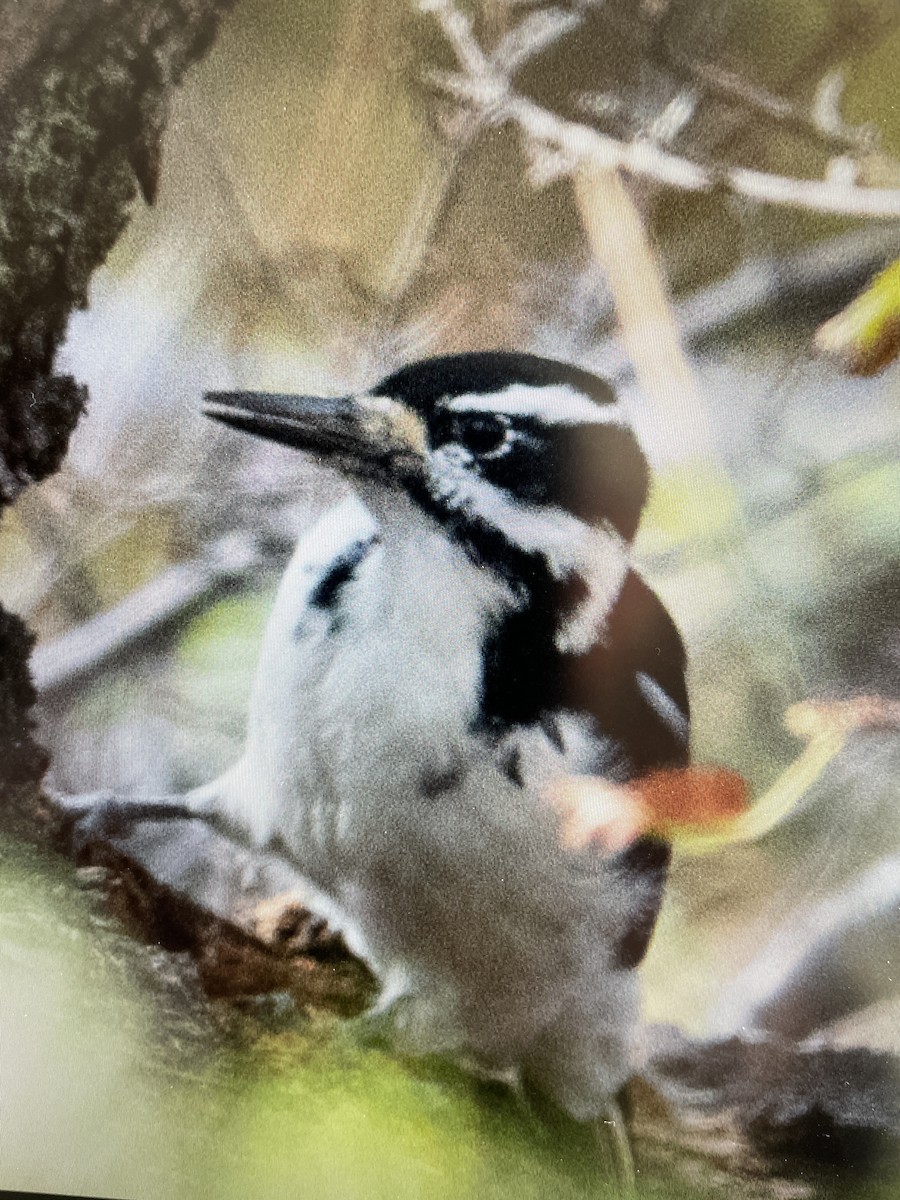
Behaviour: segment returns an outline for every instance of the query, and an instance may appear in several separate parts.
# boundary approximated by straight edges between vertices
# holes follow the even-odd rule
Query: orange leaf
[[[648,827],[658,833],[680,826],[703,826],[734,818],[748,809],[748,788],[742,777],[734,771],[715,766],[693,766],[687,768],[655,771],[635,781],[631,786],[638,794],[645,813]]]

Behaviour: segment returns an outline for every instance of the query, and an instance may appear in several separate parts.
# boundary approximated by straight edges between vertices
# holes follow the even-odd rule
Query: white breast
[[[632,973],[612,970],[611,950],[640,900],[628,882],[596,860],[574,859],[560,848],[554,819],[533,789],[518,787],[501,769],[497,750],[474,732],[482,675],[482,644],[490,622],[515,600],[494,572],[478,567],[410,505],[395,509],[386,528],[357,500],[347,500],[328,514],[302,540],[284,577],[264,640],[244,757],[222,780],[194,794],[197,807],[214,809],[257,846],[279,844],[306,875],[339,903],[382,976],[403,982],[408,994],[397,1010],[413,1047],[464,1050],[495,1067],[525,1068],[573,1114],[590,1116],[627,1074],[636,996]],[[329,610],[311,603],[317,585],[346,548],[378,537],[340,592],[340,604]],[[534,733],[525,749],[540,768],[541,747]],[[422,780],[443,776],[443,784],[430,794]]]
[[[352,833],[354,809],[394,803],[396,795],[418,795],[423,774],[439,771],[467,752],[471,726],[476,716],[482,669],[481,646],[489,620],[512,601],[509,591],[492,573],[478,568],[410,506],[397,506],[390,531],[384,531],[361,501],[351,497],[323,516],[301,539],[282,581],[265,635],[251,701],[247,743],[242,761],[216,784],[201,791],[204,798],[216,792],[216,807],[258,847],[279,840],[302,868],[327,887],[338,870],[343,879],[347,864],[337,859],[342,838]],[[340,592],[338,607],[330,611],[310,603],[317,586],[352,545],[372,542],[371,547]]]

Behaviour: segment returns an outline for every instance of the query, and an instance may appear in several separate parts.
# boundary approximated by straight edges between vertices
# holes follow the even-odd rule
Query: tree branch
[[[586,166],[617,170],[685,191],[710,191],[718,187],[757,201],[827,213],[879,219],[900,219],[900,188],[861,188],[851,181],[796,179],[740,167],[705,166],[668,151],[648,139],[624,141],[566,119],[513,92],[509,78],[478,48],[469,22],[461,16],[451,0],[420,0],[420,7],[437,19],[462,69],[458,73],[431,72],[428,77],[433,84],[493,125],[515,122],[530,142],[534,153],[545,150],[567,165],[568,174]]]
[[[261,561],[253,543],[239,534],[225,536],[200,558],[171,566],[150,582],[129,595],[112,609],[100,613],[53,641],[39,645],[31,655],[31,672],[36,688],[43,694],[65,687],[88,674],[123,650],[175,621],[215,595],[225,586],[246,576]]]

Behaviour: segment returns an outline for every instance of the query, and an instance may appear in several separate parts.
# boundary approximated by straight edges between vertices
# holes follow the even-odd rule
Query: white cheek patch
[[[447,411],[459,413],[490,413],[514,416],[546,418],[554,424],[624,424],[618,405],[598,403],[569,384],[536,387],[522,384],[513,384],[500,392],[484,394],[473,393],[455,397],[446,405]]]
[[[613,530],[593,527],[560,508],[525,505],[476,476],[467,467],[468,454],[457,447],[445,447],[431,455],[432,483],[443,505],[469,518],[481,518],[486,525],[499,531],[512,545],[525,552],[542,554],[553,576],[560,581],[574,574],[581,575],[587,586],[587,597],[561,623],[555,638],[558,649],[564,653],[583,653],[601,636],[605,622],[619,594],[630,566],[628,544]]]

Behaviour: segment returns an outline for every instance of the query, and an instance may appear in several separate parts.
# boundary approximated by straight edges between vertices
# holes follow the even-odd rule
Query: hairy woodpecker
[[[410,1048],[458,1052],[491,1071],[515,1073],[580,1121],[595,1118],[630,1072],[638,1004],[635,969],[645,953],[661,901],[669,855],[666,843],[645,837],[613,856],[565,849],[541,789],[560,774],[593,774],[620,781],[687,762],[689,722],[683,644],[665,608],[628,562],[648,486],[647,464],[606,383],[575,367],[520,353],[485,352],[429,359],[400,369],[367,394],[335,399],[241,392],[209,394],[205,412],[232,426],[308,452],[351,478],[357,489],[302,537],[280,587],[261,650],[244,755],[224,776],[187,797],[192,811],[213,817],[255,847],[277,849],[332,900],[380,978],[400,1036]]]
[[[351,479],[357,492],[324,515],[301,539],[281,583],[265,635],[251,699],[245,753],[221,778],[190,793],[180,807],[149,803],[145,816],[189,813],[212,819],[249,844],[285,855],[327,901],[352,947],[376,969],[397,1036],[411,1050],[453,1052],[485,1071],[519,1079],[581,1122],[600,1117],[632,1068],[638,1005],[637,976],[661,903],[670,851],[664,841],[644,836],[616,854],[568,848],[545,790],[562,776],[592,775],[623,783],[653,771],[687,765],[689,724],[683,644],[663,605],[628,562],[648,486],[647,464],[606,383],[575,367],[524,354],[489,352],[435,358],[404,367],[364,395],[334,399],[242,392],[209,394],[206,412],[231,426],[307,451]]]

